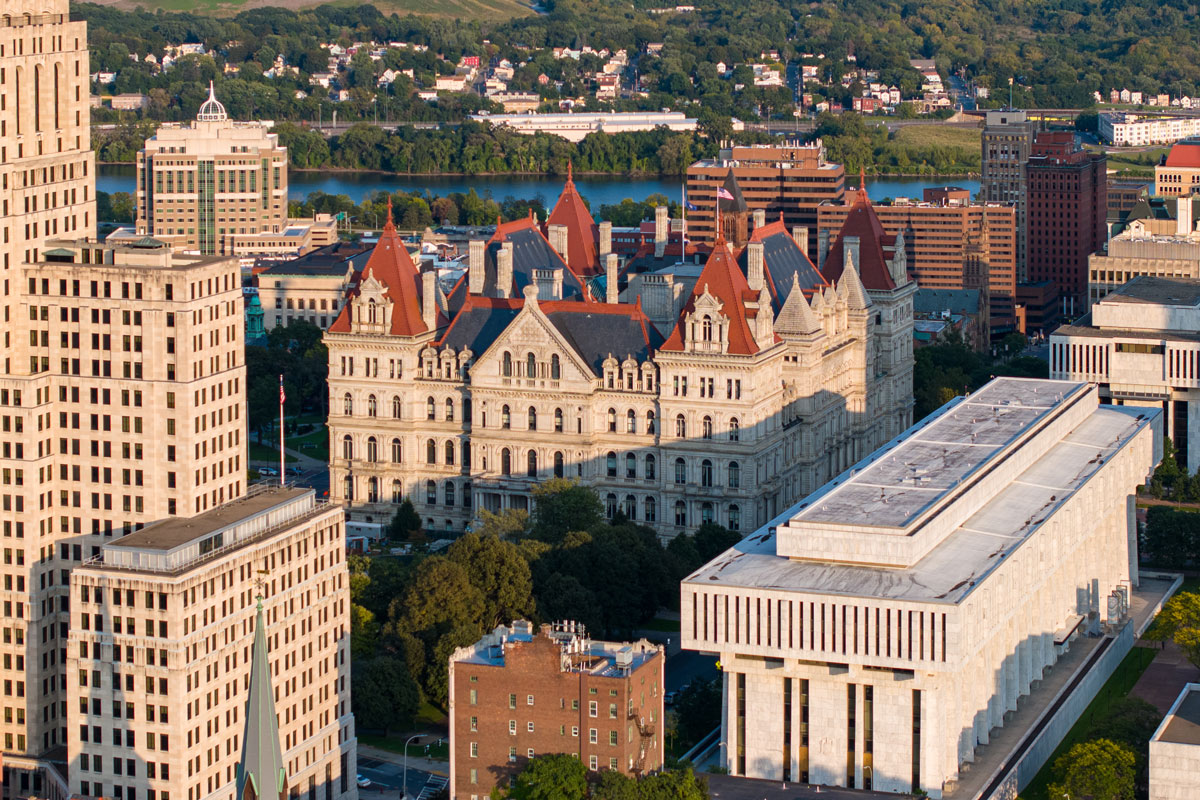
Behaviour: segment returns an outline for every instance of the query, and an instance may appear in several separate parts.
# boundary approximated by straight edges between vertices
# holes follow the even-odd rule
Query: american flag
[[[719,199],[723,199],[731,201],[735,199],[731,192],[723,187],[719,187],[717,191],[717,196]]]
[[[283,381],[283,377],[284,376],[280,375],[279,392],[279,400],[281,407],[285,402],[286,398]]]

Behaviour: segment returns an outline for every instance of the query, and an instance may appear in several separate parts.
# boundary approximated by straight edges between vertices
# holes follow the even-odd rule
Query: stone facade
[[[681,586],[683,647],[719,653],[724,683],[723,732],[725,766],[735,775],[897,792],[923,790],[936,799],[953,788],[960,770],[1045,670],[1080,631],[1122,622],[1118,597],[1137,563],[1132,493],[1159,459],[1158,416],[1100,406],[1094,385],[998,378],[973,395],[951,403],[686,579]]]
[[[1149,742],[1149,800],[1190,800],[1200,795],[1200,684],[1188,683]]]
[[[331,797],[340,800],[357,799],[354,719],[350,709],[349,598],[343,515],[337,507],[315,501],[312,490],[271,488],[258,491],[189,519],[167,519],[104,545],[99,556],[71,572],[71,620],[67,659],[70,781],[72,796],[156,800],[240,800],[232,776],[242,754],[257,596],[263,596],[280,743],[289,786],[298,795]]]
[[[490,242],[472,242],[470,272],[449,295],[442,294],[431,272],[421,273],[386,231],[347,306],[325,336],[330,362],[331,497],[347,505],[354,520],[389,521],[401,499],[409,497],[431,530],[460,530],[481,510],[530,509],[532,487],[551,476],[576,478],[597,489],[611,517],[618,511],[668,537],[710,520],[739,531],[761,524],[911,423],[912,297],[916,286],[907,280],[902,242],[863,241],[860,250],[878,272],[864,285],[850,257],[836,260],[837,278],[822,277],[781,222],[761,226],[739,252],[719,241],[703,267],[688,275],[628,274],[622,289],[614,254],[603,254],[609,272],[603,285],[573,272],[532,220],[503,224]],[[656,294],[651,282],[671,286]]]

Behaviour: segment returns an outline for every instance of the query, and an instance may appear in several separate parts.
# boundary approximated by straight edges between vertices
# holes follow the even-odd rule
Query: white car
[[[368,778],[367,778],[360,774],[356,774],[356,783],[359,788],[366,788],[372,785],[372,781]]]
[[[260,476],[278,476],[279,474],[278,470],[272,467],[260,467],[258,470]]]

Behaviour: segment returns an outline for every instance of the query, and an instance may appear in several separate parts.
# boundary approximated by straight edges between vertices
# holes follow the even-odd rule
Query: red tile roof
[[[1174,167],[1200,168],[1200,144],[1192,143],[1178,143],[1172,147],[1166,159],[1165,166]]]
[[[604,271],[599,262],[597,243],[598,239],[598,228],[573,182],[573,170],[569,162],[567,180],[562,193],[547,220],[547,225],[560,224],[567,227],[567,249],[566,258],[569,268],[577,275],[583,277],[599,274]]]
[[[860,186],[836,241],[831,247],[820,270],[829,283],[838,283],[844,264],[844,254],[843,243],[846,236],[856,236],[859,240],[859,261],[856,265],[863,285],[869,290],[886,291],[896,288],[887,262],[895,245],[895,236],[887,234],[872,207],[865,188],[865,178],[860,174]]]
[[[682,329],[685,317],[695,309],[696,300],[706,292],[722,303],[722,311],[730,320],[728,353],[738,355],[752,355],[760,349],[754,338],[748,320],[746,301],[757,301],[757,294],[751,290],[735,256],[719,233],[716,245],[699,277],[674,329],[661,349],[671,351],[683,351]]]
[[[393,219],[391,201],[389,197],[387,221],[379,239],[358,280],[359,285],[369,277],[373,277],[386,288],[386,297],[392,302],[392,314],[391,335],[412,336],[428,330],[423,320],[420,306],[422,291],[420,274],[407,249],[397,234]],[[351,328],[351,305],[346,303],[329,329],[334,332],[349,332]]]

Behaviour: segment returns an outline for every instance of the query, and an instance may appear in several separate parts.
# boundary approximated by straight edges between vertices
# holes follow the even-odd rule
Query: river
[[[372,172],[293,171],[289,171],[289,196],[295,200],[302,200],[311,192],[321,191],[330,194],[346,194],[356,203],[377,190],[416,192],[430,192],[435,195],[445,195],[455,192],[467,193],[472,187],[479,195],[501,200],[510,197],[525,199],[539,196],[545,206],[550,207],[561,192],[563,181],[562,177],[497,175],[481,176],[409,176]],[[661,193],[674,200],[680,197],[680,181],[657,178],[630,178],[615,176],[579,175],[574,182],[593,209],[629,198],[639,201],[654,193]],[[896,197],[920,197],[924,188],[952,185],[968,189],[974,194],[979,190],[979,181],[965,178],[924,179],[891,177],[867,180],[868,195],[875,201]],[[98,166],[96,190],[107,192],[133,192],[135,188],[134,166],[126,164],[103,164]],[[857,186],[857,179],[847,176],[847,186]]]

